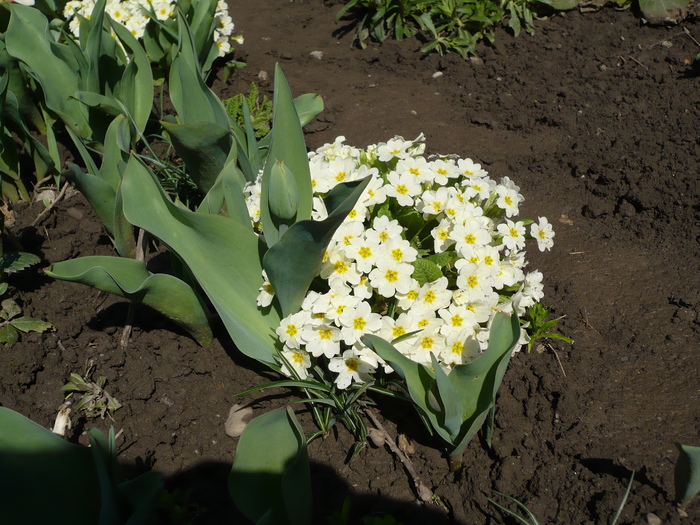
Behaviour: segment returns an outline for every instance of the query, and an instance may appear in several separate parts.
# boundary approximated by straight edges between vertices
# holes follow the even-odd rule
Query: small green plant
[[[272,112],[272,103],[264,94],[260,100],[258,86],[253,81],[248,96],[239,94],[223,101],[225,107],[230,116],[241,126],[245,126],[245,120],[243,108],[243,103],[247,104],[250,117],[255,133],[256,138],[261,138],[268,134],[271,128]]]
[[[22,311],[18,304],[12,299],[5,299],[0,304],[0,319],[0,343],[4,343],[7,347],[11,347],[19,340],[20,332],[26,333],[31,332],[43,332],[53,327],[50,323],[25,316],[19,317]]]
[[[19,340],[20,332],[43,332],[53,327],[50,323],[24,316],[19,317],[22,312],[21,308],[13,298],[6,298],[0,304],[0,343],[4,343],[7,347],[11,347]],[[5,252],[0,255],[0,298],[6,293],[9,286],[5,279],[7,275],[23,270],[41,260],[35,255],[23,252]]]
[[[104,389],[107,381],[105,376],[100,376],[96,381],[92,381],[91,377],[94,366],[92,362],[87,365],[85,373],[82,376],[76,373],[71,373],[69,382],[62,387],[62,391],[66,394],[66,401],[70,400],[74,395],[81,397],[74,406],[74,411],[84,413],[87,417],[94,418],[98,417],[102,418],[106,415],[112,418],[111,413],[119,409],[122,405]]]
[[[526,322],[530,334],[530,338],[527,349],[529,353],[538,340],[550,339],[562,341],[573,345],[573,339],[556,332],[548,331],[556,326],[561,318],[546,321],[552,310],[544,308],[541,304],[537,303],[529,308],[526,318]]]

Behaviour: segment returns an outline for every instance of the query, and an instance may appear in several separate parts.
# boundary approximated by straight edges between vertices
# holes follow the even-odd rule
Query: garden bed
[[[419,506],[405,470],[386,450],[369,445],[355,460],[345,462],[353,439],[341,426],[333,436],[310,443],[315,523],[324,523],[352,495],[353,523],[362,515],[390,513],[402,523],[490,524],[504,521],[487,500],[495,490],[519,498],[545,523],[609,523],[622,497],[632,470],[637,472],[620,523],[644,523],[652,512],[665,524],[700,523],[700,506],[696,501],[682,517],[674,507],[673,468],[678,454],[672,443],[700,444],[700,194],[700,82],[693,68],[700,28],[692,19],[679,28],[646,28],[629,12],[570,13],[537,23],[535,36],[514,37],[499,29],[494,47],[480,46],[478,59],[418,54],[419,40],[391,41],[362,50],[352,48],[348,22],[333,23],[340,2],[270,0],[231,3],[231,14],[245,41],[237,56],[248,64],[225,83],[220,72],[212,87],[221,99],[247,90],[253,80],[269,95],[275,63],[280,63],[295,94],[313,92],[322,95],[327,109],[305,129],[311,150],[344,135],[350,145],[362,147],[400,135],[408,139],[425,132],[429,153],[455,153],[482,163],[494,179],[507,175],[522,188],[524,217],[548,216],[556,230],[554,250],[529,253],[530,267],[544,272],[545,304],[561,317],[560,331],[576,340],[573,345],[557,343],[514,356],[498,396],[493,449],[477,438],[466,449],[463,473],[450,474],[439,440],[429,437],[408,405],[382,403],[378,411],[390,433],[403,433],[416,441],[411,457],[422,480],[437,494],[445,506]],[[222,523],[237,515],[226,486],[236,442],[224,433],[224,422],[233,403],[251,403],[256,415],[297,399],[282,388],[233,398],[236,393],[274,377],[238,352],[222,328],[212,346],[203,348],[148,308],[137,307],[135,327],[126,351],[118,344],[129,305],[125,301],[80,285],[52,281],[31,271],[13,279],[24,313],[53,323],[53,333],[24,335],[13,348],[0,350],[0,403],[50,428],[63,398],[61,387],[92,360],[95,375],[107,376],[107,390],[123,404],[111,420],[79,420],[70,437],[85,442],[80,432],[91,426],[124,430],[118,441],[121,461],[134,473],[153,468],[165,474],[166,485],[200,508],[195,523]],[[16,205],[14,224],[7,226],[28,251],[42,255],[45,265],[81,255],[114,254],[102,226],[82,197],[75,193],[37,227],[30,226],[44,204]],[[306,430],[313,430],[312,419],[295,405]]]

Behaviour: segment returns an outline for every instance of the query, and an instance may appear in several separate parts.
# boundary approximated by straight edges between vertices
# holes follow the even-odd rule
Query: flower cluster
[[[364,334],[372,333],[390,341],[400,352],[414,361],[431,366],[433,354],[445,371],[474,359],[488,346],[490,323],[497,311],[523,313],[543,296],[542,274],[536,271],[526,272],[525,239],[534,238],[542,251],[552,248],[554,232],[544,216],[536,222],[516,219],[523,198],[518,187],[506,176],[496,183],[478,163],[450,156],[424,157],[423,136],[411,142],[399,137],[361,150],[345,145],[343,136],[309,154],[314,197],[313,220],[323,220],[327,215],[323,198],[337,183],[372,177],[367,188],[328,246],[319,278],[307,295],[300,311],[283,319],[276,332],[282,345],[282,371],[291,375],[290,365],[299,377],[306,378],[312,363],[323,363],[336,374],[335,383],[341,389],[366,380],[381,366],[388,372],[392,370],[360,340]],[[260,217],[260,180],[246,188],[249,214],[256,224]],[[257,300],[260,308],[270,305],[275,295],[270,283],[266,281]],[[524,333],[520,343],[528,341]]]
[[[153,16],[160,22],[175,18],[177,0],[107,0],[105,11],[113,20],[125,26],[136,38],[142,38],[148,23]],[[231,48],[230,40],[234,27],[232,20],[228,13],[228,8],[225,0],[218,0],[215,15],[217,25],[214,34],[215,42],[219,49],[219,56],[223,56],[230,52]],[[80,22],[80,16],[89,20],[97,0],[69,0],[65,5],[63,13],[64,18],[69,22],[69,31],[79,40]]]

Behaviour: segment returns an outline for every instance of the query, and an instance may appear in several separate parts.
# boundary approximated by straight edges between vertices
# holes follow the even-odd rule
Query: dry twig
[[[420,479],[410,459],[396,444],[394,439],[390,436],[376,416],[370,408],[365,407],[364,411],[380,433],[383,435],[385,443],[393,454],[398,457],[412,479],[416,491],[420,500],[424,502],[432,502],[434,498],[434,494]]]

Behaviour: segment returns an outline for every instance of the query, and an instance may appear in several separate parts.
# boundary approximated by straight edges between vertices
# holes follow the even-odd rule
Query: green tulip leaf
[[[261,223],[266,242],[269,248],[279,241],[284,230],[280,232],[280,225],[272,214],[269,207],[270,199],[276,200],[275,196],[269,195],[277,189],[271,186],[271,177],[273,168],[277,162],[283,162],[287,168],[294,176],[299,198],[294,222],[303,220],[310,219],[312,207],[312,190],[309,163],[302,129],[289,86],[279,66],[276,65],[275,74],[272,130],[270,134],[272,138],[263,173],[261,188]]]
[[[246,355],[277,369],[275,345],[277,341],[275,330],[279,325],[280,319],[278,311],[273,308],[261,310],[257,308],[257,297],[263,284],[261,259],[265,251],[264,245],[251,229],[223,216],[193,212],[176,206],[163,191],[155,177],[142,162],[132,156],[127,165],[121,189],[124,203],[124,212],[129,222],[148,231],[167,245],[185,264],[211,301],[237,347]]]
[[[239,440],[233,465],[229,478],[229,492],[236,505],[247,518],[257,523],[303,525],[311,523],[311,492],[309,467],[304,434],[292,410],[288,407],[266,413],[252,420],[245,428]]]
[[[171,124],[162,120],[161,124],[170,135],[175,150],[185,163],[188,173],[201,191],[205,194],[211,189],[224,166],[232,148],[232,141],[228,127],[224,128],[212,122],[206,122],[202,121],[189,124]]]
[[[212,336],[207,313],[195,291],[187,284],[174,276],[163,274],[153,274],[148,271],[144,262],[126,258],[102,256],[91,256],[55,263],[43,271],[52,278],[89,285],[101,290],[144,304],[158,311],[185,329],[198,342],[204,346],[210,344]]]
[[[683,506],[688,504],[694,496],[700,492],[700,447],[682,445],[676,442],[675,444],[679,451],[679,457],[676,464],[674,474],[676,500]]]
[[[324,254],[334,234],[353,208],[370,180],[369,177],[358,181],[342,184],[336,193],[347,196],[343,202],[337,205],[326,219],[322,221],[305,220],[294,223],[282,236],[282,238],[267,251],[263,259],[263,265],[281,307],[283,317],[298,311],[313,280],[320,272]],[[345,190],[351,190],[349,194]]]
[[[3,523],[53,523],[57,514],[71,517],[71,523],[87,525],[96,523],[99,511],[100,497],[97,473],[92,460],[90,449],[69,443],[46,429],[8,408],[0,407],[0,470],[3,474],[0,478],[0,505]],[[66,483],[67,472],[74,482]],[[75,498],[76,493],[80,493],[80,498]]]

